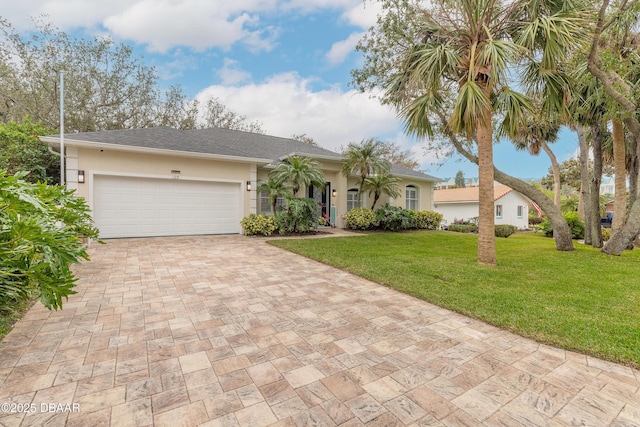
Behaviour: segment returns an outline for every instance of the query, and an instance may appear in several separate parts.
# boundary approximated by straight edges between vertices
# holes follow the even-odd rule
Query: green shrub
[[[606,228],[602,227],[601,229],[602,233],[602,237],[603,241],[608,241],[610,238],[612,234],[611,228]]]
[[[430,211],[420,211],[416,213],[416,228],[421,229],[435,230],[440,228],[440,224],[442,220],[443,215],[441,213]]]
[[[286,206],[278,213],[277,218],[280,234],[291,233],[307,233],[316,230],[318,226],[318,220],[317,215],[318,205],[316,201],[308,198],[297,198],[293,197],[287,199]]]
[[[250,214],[242,219],[241,223],[240,223],[243,228],[245,235],[249,236],[258,235],[269,236],[275,232],[278,228],[277,218],[263,214]]]
[[[498,237],[502,237],[506,238],[513,234],[514,234],[517,229],[517,227],[512,225],[505,224],[501,224],[499,225],[495,225],[495,236]]]
[[[528,218],[528,224],[531,225],[535,225],[533,226],[540,224],[544,219],[544,217],[539,217],[536,215],[530,215]]]
[[[367,208],[362,207],[360,208],[355,208],[348,211],[344,216],[346,223],[346,228],[354,230],[368,230],[374,228],[376,224],[375,219],[375,215],[372,210]]]
[[[579,219],[577,212],[568,212],[564,214],[565,219],[571,230],[572,238],[575,239],[583,239],[585,232],[585,225],[583,221]],[[543,221],[539,224],[534,227],[535,231],[540,231],[544,233],[548,237],[553,237],[553,229],[550,222],[548,218],[545,217]]]
[[[383,230],[392,231],[398,231],[412,229],[416,228],[416,215],[409,210],[388,204],[375,211],[375,218],[379,228]]]
[[[564,216],[571,230],[573,240],[574,239],[584,239],[585,233],[585,226],[584,221],[580,220],[577,212],[566,212]]]
[[[477,225],[473,224],[450,224],[448,228],[450,232],[451,231],[465,233],[476,233],[478,229]]]
[[[99,232],[94,226],[86,201],[63,187],[29,183],[24,180],[26,173],[21,172],[11,176],[5,176],[5,171],[0,170],[0,256],[0,311],[7,311],[17,302],[38,295],[43,305],[50,309],[62,308],[62,299],[76,293],[73,289],[77,280],[69,266],[89,258],[82,237],[98,240]]]

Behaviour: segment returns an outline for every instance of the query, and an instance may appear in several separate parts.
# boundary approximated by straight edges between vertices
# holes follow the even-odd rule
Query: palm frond
[[[450,120],[450,125],[453,131],[457,133],[464,133],[470,136],[474,133],[479,124],[490,125],[481,121],[485,119],[485,111],[491,111],[491,100],[485,94],[482,87],[472,79],[463,83],[460,88],[453,110]]]

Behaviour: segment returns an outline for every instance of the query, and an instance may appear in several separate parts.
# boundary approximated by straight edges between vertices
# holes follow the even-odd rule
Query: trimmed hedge
[[[417,213],[416,214],[415,222],[416,220],[416,228],[420,229],[435,230],[439,229],[443,216],[441,213],[430,211],[413,211]]]
[[[251,214],[243,219],[240,223],[243,228],[245,235],[250,236],[258,235],[269,236],[273,234],[278,228],[277,218],[263,214]]]
[[[360,208],[355,208],[348,211],[344,216],[346,223],[346,228],[354,230],[368,230],[374,228],[376,225],[375,214],[373,210],[366,208],[362,207]]]
[[[478,231],[478,227],[474,224],[450,224],[448,228],[450,230],[449,231],[465,233],[475,233]]]
[[[517,229],[517,227],[512,225],[504,224],[498,224],[500,225],[495,225],[495,237],[502,237],[506,238],[513,234],[514,234]]]

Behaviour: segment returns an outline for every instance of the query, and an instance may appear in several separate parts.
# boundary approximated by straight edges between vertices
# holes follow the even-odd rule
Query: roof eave
[[[165,155],[171,155],[185,157],[207,159],[232,161],[246,163],[253,163],[268,164],[274,160],[272,159],[247,157],[227,155],[204,153],[185,151],[124,145],[119,144],[107,143],[69,139],[65,139],[65,145],[83,148],[94,148],[130,152]],[[39,137],[39,139],[47,144],[51,147],[59,147],[60,143],[59,137]]]

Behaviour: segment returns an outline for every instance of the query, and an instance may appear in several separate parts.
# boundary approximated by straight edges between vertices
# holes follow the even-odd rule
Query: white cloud
[[[322,146],[328,149],[337,150],[350,142],[359,142],[364,138],[381,137],[398,131],[399,124],[395,113],[367,95],[352,91],[344,92],[338,88],[334,88],[314,92],[310,87],[313,80],[302,78],[295,73],[287,73],[274,76],[260,83],[234,87],[224,86],[212,86],[200,92],[196,97],[202,102],[211,97],[217,97],[230,109],[245,116],[252,121],[259,120],[269,134],[284,137],[306,133]]]
[[[105,1],[83,0],[24,0],[3,8],[3,17],[7,19],[20,31],[31,28],[33,24],[30,17],[46,15],[45,21],[53,23],[64,31],[71,29],[84,28],[95,33],[105,27],[114,37],[148,45],[151,51],[164,52],[178,46],[190,47],[200,51],[214,47],[229,50],[234,44],[241,43],[254,50],[268,51],[272,48],[280,30],[268,25],[259,18],[292,13],[308,14],[323,9],[330,9],[339,12],[346,10],[351,20],[358,20],[357,5],[362,9],[361,0],[201,0],[113,0]]]
[[[347,57],[350,53],[354,52],[357,44],[364,35],[364,33],[351,33],[347,39],[334,43],[329,51],[326,55],[327,59],[331,65],[335,65],[343,62]]]
[[[220,77],[223,86],[232,86],[246,81],[251,78],[251,74],[239,68],[238,62],[229,58],[225,58],[223,68],[219,69],[216,74]]]
[[[359,2],[354,5],[343,13],[342,18],[352,25],[360,27],[364,29],[368,29],[376,23],[378,14],[382,12],[382,5],[378,2]]]

